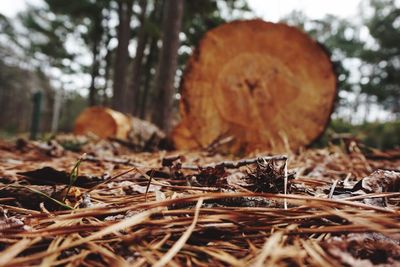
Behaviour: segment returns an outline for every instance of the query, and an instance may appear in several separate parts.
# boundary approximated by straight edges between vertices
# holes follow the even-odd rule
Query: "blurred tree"
[[[53,112],[53,119],[47,121],[53,121],[53,129],[58,125],[58,118],[60,103],[64,102],[63,98],[68,97],[65,93],[64,86],[68,85],[71,87],[71,81],[83,73],[89,74],[91,78],[91,82],[89,88],[89,104],[94,105],[97,101],[97,92],[99,73],[102,58],[100,53],[104,43],[104,22],[108,23],[104,17],[105,11],[109,10],[110,1],[106,0],[92,1],[67,1],[45,0],[46,5],[39,7],[28,6],[28,9],[18,15],[18,19],[24,27],[20,28],[16,36],[19,44],[29,59],[28,61],[32,68],[36,68],[42,73],[50,76],[57,89],[55,93],[53,88],[51,95],[45,93],[45,98],[52,102],[56,94],[56,100],[54,106],[49,102],[50,108],[49,113]],[[79,57],[86,56],[87,51],[91,53],[92,61],[90,65],[76,59]],[[78,50],[77,46],[82,46]]]
[[[182,20],[182,25],[180,35],[180,47],[179,47],[177,71],[176,75],[179,80],[181,76],[184,68],[189,56],[204,34],[209,30],[229,20],[241,18],[250,11],[246,0],[229,0],[225,1],[217,0],[195,0],[184,2],[184,14]],[[155,88],[154,81],[158,81],[155,76],[158,62],[157,61],[159,49],[157,44],[160,38],[162,17],[163,6],[167,1],[153,1],[153,6],[150,6],[151,12],[144,25],[148,34],[147,47],[142,66],[144,73],[139,95],[135,100],[140,102],[136,104],[140,110],[139,115],[143,118],[148,117],[148,112],[159,108],[157,100],[159,94]],[[177,86],[175,86],[174,93],[177,93]],[[179,84],[177,80],[175,84]],[[173,105],[174,109],[177,106]]]
[[[365,94],[376,96],[378,101],[386,108],[390,110],[400,118],[400,9],[395,0],[369,0],[369,6],[372,10],[373,14],[365,19],[365,23],[368,28],[369,32],[373,39],[373,44],[361,51],[360,56],[364,63],[361,69],[361,84],[362,90]]]
[[[14,132],[26,131],[30,125],[30,121],[32,108],[31,97],[33,92],[40,90],[46,94],[43,105],[42,115],[44,119],[41,126],[41,130],[47,130],[50,128],[51,110],[54,93],[47,76],[40,70],[31,65],[31,61],[24,50],[26,44],[21,43],[21,39],[11,20],[0,14],[0,105],[2,108],[0,115],[0,124],[2,129],[10,132]]]
[[[173,104],[173,97],[175,90],[175,80],[177,65],[177,60],[179,44],[179,35],[181,28],[183,13],[183,0],[170,0],[165,3],[164,10],[162,46],[160,53],[159,63],[157,71],[156,89],[158,96],[156,100],[159,108],[153,111],[153,121],[163,130],[167,132],[170,127]]]
[[[156,75],[159,63],[160,55],[163,14],[167,1],[157,0],[144,1],[103,0],[94,1],[90,0],[75,1],[59,0],[44,0],[45,5],[38,7],[29,6],[27,11],[20,14],[18,18],[24,27],[14,36],[9,34],[10,38],[22,40],[19,44],[21,50],[25,50],[31,68],[38,68],[44,73],[49,74],[57,88],[65,86],[69,89],[62,94],[64,98],[68,98],[70,89],[80,90],[80,88],[89,89],[88,103],[92,105],[100,103],[107,104],[113,88],[115,99],[119,97],[118,88],[125,88],[119,98],[122,104],[117,104],[112,100],[113,106],[117,109],[131,112],[139,116],[149,118],[150,111],[161,106],[158,102],[160,92],[156,88]],[[177,63],[178,72],[174,72],[174,77],[179,79],[188,57],[204,33],[210,29],[224,23],[226,19],[240,18],[243,11],[248,12],[248,8],[245,0],[209,0],[199,1],[185,1],[184,12],[181,30],[179,34],[180,39]],[[80,82],[79,88],[75,87],[77,78],[81,80],[82,74],[90,76],[90,83]],[[136,49],[135,58],[131,60],[128,51],[130,40]],[[172,102],[177,91],[177,79],[168,98]],[[119,30],[124,25],[124,34],[118,34]],[[124,12],[120,12],[126,4],[132,8],[124,8]],[[131,76],[126,72],[129,65]],[[87,60],[89,52],[91,60]],[[61,109],[61,115],[66,113]]]
[[[107,16],[110,11],[112,1],[106,0],[99,0],[95,1],[85,0],[75,1],[61,0],[45,0],[48,7],[47,12],[56,14],[64,23],[64,27],[69,22],[70,26],[68,32],[76,37],[81,38],[91,52],[92,62],[88,71],[91,77],[91,82],[89,88],[89,95],[88,99],[89,105],[97,105],[97,92],[98,90],[96,80],[99,76],[99,72],[102,60],[100,52],[102,48],[106,45],[104,38],[105,31],[105,27],[107,27]],[[82,66],[81,70],[86,70],[85,66]]]
[[[148,19],[145,20],[143,26],[146,31],[147,44],[146,45],[148,51],[144,56],[142,64],[140,68],[145,72],[140,81],[140,89],[134,92],[139,94],[134,96],[137,100],[133,99],[134,103],[139,109],[139,113],[133,115],[138,115],[142,118],[151,119],[146,116],[148,114],[147,110],[151,109],[151,105],[149,105],[148,100],[152,95],[154,84],[154,80],[155,72],[159,51],[158,43],[160,39],[161,33],[161,29],[159,28],[160,24],[161,26],[163,5],[166,3],[161,0],[155,0],[151,13]]]
[[[53,89],[50,84],[48,78],[42,73],[36,70],[31,70],[22,68],[17,65],[11,65],[0,60],[0,105],[2,109],[0,113],[0,130],[4,130],[8,132],[14,133],[26,131],[29,127],[30,123],[32,108],[32,93],[39,89],[45,93],[45,97],[42,112],[42,121],[40,126],[40,130],[50,130],[51,112],[53,97]],[[0,50],[5,48],[0,46]]]
[[[113,92],[112,107],[117,110],[124,112],[131,112],[128,110],[127,87],[127,81],[126,76],[129,60],[129,52],[128,48],[131,37],[131,32],[130,25],[132,13],[132,8],[133,0],[118,0],[118,15],[119,19],[118,32],[118,47],[117,45],[115,64],[114,71],[113,88]]]
[[[19,44],[23,44],[23,48],[29,57],[33,59],[32,65],[43,70],[53,67],[57,68],[66,73],[70,73],[74,71],[71,68],[71,63],[74,59],[74,54],[69,52],[66,47],[66,43],[68,39],[73,31],[73,27],[71,23],[64,18],[53,15],[55,14],[45,9],[31,7],[26,11],[18,15],[19,19],[25,27],[25,31],[19,34],[25,39]]]
[[[138,116],[139,110],[139,106],[138,108],[139,103],[138,98],[139,98],[140,86],[142,70],[142,64],[148,36],[146,32],[146,26],[145,24],[146,20],[147,0],[139,0],[140,12],[139,17],[139,21],[140,25],[138,29],[137,38],[136,51],[132,66],[132,72],[129,90],[131,94],[129,98],[128,104],[128,108],[132,113],[133,115]]]
[[[293,12],[286,17],[284,21],[302,28],[320,42],[324,44],[332,54],[331,58],[338,74],[339,87],[340,91],[350,91],[356,96],[352,104],[352,116],[354,116],[360,105],[364,105],[365,112],[364,121],[368,116],[369,106],[376,98],[376,102],[399,117],[400,113],[400,14],[399,2],[394,0],[369,0],[366,5],[361,6],[361,23],[356,24],[344,19],[329,15],[320,20],[310,20],[302,13],[298,11]],[[349,61],[357,62],[359,73],[355,74],[354,65],[350,67]],[[339,105],[343,106],[349,104],[347,99],[341,97]],[[356,77],[351,80],[351,72]]]

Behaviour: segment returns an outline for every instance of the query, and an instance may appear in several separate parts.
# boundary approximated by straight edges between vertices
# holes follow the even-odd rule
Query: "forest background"
[[[40,128],[41,134],[71,131],[77,115],[87,106],[102,105],[151,121],[167,131],[179,120],[177,105],[180,97],[179,84],[188,58],[205,32],[223,23],[237,19],[247,19],[256,17],[257,10],[253,11],[246,0],[172,0],[168,1],[156,0],[85,0],[75,1],[45,0],[39,5],[30,5],[15,16],[0,15],[0,136],[10,136],[28,132],[31,126],[34,95],[39,92],[42,97]],[[308,18],[302,10],[294,10],[283,17],[281,21],[302,29],[325,46],[330,53],[338,76],[338,99],[329,128],[318,144],[324,146],[335,133],[349,133],[364,141],[367,145],[385,149],[396,147],[400,142],[400,0],[362,0],[357,8],[357,16],[349,18],[327,15],[319,19]]]

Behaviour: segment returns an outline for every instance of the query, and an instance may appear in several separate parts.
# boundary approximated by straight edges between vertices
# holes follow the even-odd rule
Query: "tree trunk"
[[[148,35],[149,40],[148,42],[148,52],[145,58],[143,65],[145,75],[144,76],[142,89],[140,93],[140,98],[138,104],[139,111],[139,115],[141,119],[152,119],[147,117],[147,111],[151,109],[148,104],[148,99],[154,86],[154,75],[152,71],[157,64],[157,59],[159,54],[159,50],[157,44],[160,38],[159,34]],[[150,20],[157,24],[161,24],[163,13],[163,7],[165,2],[160,0],[156,0],[154,3],[154,8],[150,17]]]
[[[148,104],[147,105],[148,97],[149,96],[152,86],[152,80],[153,76],[151,72],[152,68],[153,68],[154,64],[153,64],[157,57],[157,51],[158,53],[157,44],[158,38],[154,37],[153,36],[150,42],[149,53],[146,58],[146,60],[144,68],[147,75],[145,76],[143,90],[141,93],[141,97],[139,105],[140,112],[140,118],[143,119],[146,117],[146,113]]]
[[[112,59],[112,50],[109,48],[108,47],[109,40],[111,40],[111,36],[110,36],[106,38],[109,38],[106,44],[107,49],[106,50],[106,54],[104,58],[105,63],[104,82],[104,86],[102,89],[103,92],[102,93],[101,105],[104,106],[108,106],[109,102],[108,104],[109,100],[107,94],[107,89],[109,88],[110,84],[110,71],[112,68],[111,57]]]
[[[99,60],[99,40],[93,40],[92,51],[92,58],[91,77],[91,83],[89,89],[89,106],[93,106],[97,104],[97,91],[95,83],[97,78],[99,74],[99,69],[100,65]]]
[[[295,149],[309,144],[322,134],[329,120],[336,97],[336,79],[331,61],[321,46],[300,30],[283,24],[268,23],[261,20],[252,20],[248,21],[238,21],[222,25],[208,32],[200,42],[199,46],[190,59],[181,82],[181,113],[182,121],[172,134],[177,149],[205,148],[221,140],[231,139],[231,142],[224,145],[224,152],[239,153],[257,151],[283,152],[290,148]]]
[[[130,109],[133,115],[137,116],[139,112],[138,104],[139,104],[138,98],[140,97],[141,73],[142,73],[141,68],[144,55],[144,51],[146,46],[146,36],[145,21],[147,2],[146,0],[140,0],[139,4],[141,8],[141,13],[139,19],[140,23],[140,27],[137,38],[137,46],[136,51],[135,58],[132,65],[132,74],[130,90],[132,95],[131,104]]]
[[[52,116],[51,129],[51,133],[57,133],[59,124],[61,109],[63,104],[64,92],[64,87],[63,82],[61,88],[56,91],[54,95],[54,99]]]
[[[177,60],[179,44],[179,36],[183,12],[183,0],[170,0],[165,3],[163,25],[162,50],[161,48],[156,85],[156,92],[158,93],[157,102],[159,108],[153,111],[153,122],[166,132],[168,132],[170,127],[173,104],[173,96],[175,92],[175,80],[177,65]]]
[[[136,104],[139,110],[138,115],[142,119],[151,120],[151,113],[149,119],[147,112],[153,108],[148,106],[147,100],[152,91],[154,93],[154,75],[152,71],[156,69],[159,50],[157,44],[160,39],[159,34],[153,33],[152,35],[148,34],[147,37],[149,40],[147,41],[148,47],[148,52],[143,63],[144,73],[143,78],[143,84],[142,89],[138,98],[136,98]],[[163,14],[164,1],[156,0],[154,3],[154,7],[152,12],[150,16],[150,20],[156,24],[161,25],[162,18]]]
[[[366,94],[365,103],[364,102],[365,110],[363,120],[364,125],[365,123],[369,121],[368,120],[370,113],[372,103],[371,98],[372,97]]]
[[[130,24],[132,12],[132,1],[128,1],[120,0],[118,3],[119,23],[118,30],[118,43],[115,62],[114,70],[113,93],[112,105],[114,109],[119,110],[117,111],[127,112],[127,103],[126,96],[127,92],[126,87],[126,73],[128,65],[129,59],[129,53],[128,49],[130,37]]]
[[[104,36],[104,48],[107,50],[103,59],[104,69],[104,85],[102,89],[102,93],[100,101],[100,105],[104,106],[108,106],[109,104],[109,99],[107,94],[107,90],[110,86],[110,76],[112,68],[112,50],[109,45],[111,40],[113,37],[111,33],[110,28],[107,22],[104,28],[105,35]],[[110,13],[111,13],[110,9],[106,9],[105,11],[104,20],[108,22],[110,19]]]
[[[89,106],[93,106],[97,104],[98,100],[98,94],[96,86],[96,80],[99,76],[100,64],[101,61],[100,48],[102,44],[102,39],[104,31],[104,26],[103,28],[102,22],[104,17],[102,12],[95,14],[92,18],[92,27],[89,33],[89,37],[90,39],[89,43],[91,43],[92,55],[91,78],[91,83],[89,89]]]
[[[356,123],[358,111],[359,111],[360,105],[361,92],[357,92],[359,91],[355,92],[355,99],[351,108],[349,109],[351,110],[349,116],[348,122],[351,123]]]

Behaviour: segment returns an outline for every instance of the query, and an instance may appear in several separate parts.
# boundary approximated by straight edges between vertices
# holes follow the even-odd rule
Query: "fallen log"
[[[172,132],[173,141],[178,149],[206,148],[217,140],[224,136],[232,136],[234,140],[224,145],[223,150],[235,153],[261,150],[273,152],[281,152],[288,149],[295,149],[309,144],[323,133],[332,111],[336,95],[336,78],[331,61],[325,50],[316,42],[300,30],[283,24],[268,23],[261,20],[252,20],[248,21],[237,21],[220,26],[208,32],[204,37],[188,62],[181,84],[181,99],[180,106],[181,122]]]
[[[88,134],[90,133],[102,138],[114,137],[122,139],[127,139],[129,132],[131,128],[130,121],[129,117],[125,116],[124,114],[109,108],[101,107],[89,107],[80,114],[76,120],[75,125],[74,133],[83,135],[84,134]]]
[[[86,109],[80,114],[76,120],[74,133],[79,135],[90,134],[96,135],[100,138],[109,138],[113,140],[116,140],[132,148],[139,150],[153,150],[164,144],[166,137],[165,135],[158,127],[151,123],[129,115],[124,114],[109,108],[101,107],[91,107]]]

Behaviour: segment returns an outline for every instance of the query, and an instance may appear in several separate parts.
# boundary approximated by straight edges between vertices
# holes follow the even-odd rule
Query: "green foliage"
[[[75,55],[68,52],[66,46],[66,42],[72,31],[72,27],[69,27],[70,23],[66,22],[65,18],[56,16],[47,10],[36,8],[32,8],[20,14],[19,15],[19,19],[29,32],[27,37],[25,40],[29,42],[25,47],[25,49],[29,56],[37,61],[38,66],[46,66],[48,65],[59,68],[67,72],[71,72],[70,67],[66,62],[71,62],[74,58]]]
[[[83,160],[86,155],[87,154],[83,154],[77,161],[74,166],[70,173],[69,180],[69,184],[66,191],[63,201],[65,202],[68,196],[69,192],[71,188],[75,183],[79,175],[79,170],[80,164],[81,164]]]
[[[382,149],[388,149],[400,146],[400,121],[395,122],[383,123],[367,123],[360,129],[361,133],[360,134],[363,141],[364,139],[365,144],[371,146],[376,147]]]
[[[376,99],[378,104],[400,116],[400,9],[395,0],[369,0],[361,9],[361,15],[362,24],[353,23],[348,19],[343,19],[330,15],[318,20],[310,20],[302,13],[297,11],[290,14],[283,20],[289,23],[302,28],[325,46],[333,53],[331,57],[338,75],[339,89],[343,91],[350,91],[358,95],[363,94],[368,101]],[[360,62],[357,76],[362,76],[358,79],[350,79],[351,73],[357,72],[354,66],[350,67],[345,65],[345,61],[354,60]],[[347,99],[341,99],[340,104],[345,105]],[[357,110],[357,101],[353,108]]]
[[[14,29],[10,22],[8,18],[0,13],[0,32],[1,32],[10,36],[12,36],[16,33],[14,33]]]
[[[362,84],[362,91],[371,95],[375,95],[380,103],[395,113],[400,114],[400,23],[400,8],[396,5],[394,0],[370,0],[370,5],[373,9],[373,15],[366,19],[366,24],[372,37],[374,38],[375,43],[373,47],[367,48],[361,52],[360,58],[366,63],[361,70],[363,76],[369,82]]]
[[[349,123],[339,119],[340,120],[332,120],[323,136],[313,145],[316,147],[325,147],[332,139],[336,134],[347,134],[358,139],[367,146],[384,150],[389,149],[395,148],[400,146],[400,121],[389,122],[383,123],[376,122],[370,123],[366,123],[359,125],[353,125]]]

